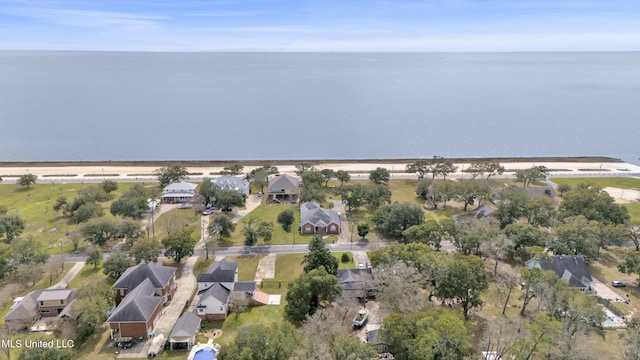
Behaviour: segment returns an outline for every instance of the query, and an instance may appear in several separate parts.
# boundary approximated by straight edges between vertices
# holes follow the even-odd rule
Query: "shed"
[[[189,350],[195,342],[195,337],[197,332],[200,328],[201,318],[191,312],[187,312],[178,319],[169,337],[170,348],[173,350],[175,344],[184,344]]]

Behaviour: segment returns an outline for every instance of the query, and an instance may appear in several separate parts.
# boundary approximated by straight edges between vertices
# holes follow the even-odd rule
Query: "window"
[[[60,304],[63,305],[64,305],[64,300],[60,300]]]
[[[40,301],[40,306],[44,306],[44,301]]]

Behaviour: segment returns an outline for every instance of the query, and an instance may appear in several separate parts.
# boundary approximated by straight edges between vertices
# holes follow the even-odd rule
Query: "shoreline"
[[[386,168],[394,178],[416,178],[415,174],[405,172],[406,165],[420,159],[384,159],[354,160],[293,160],[265,161],[256,160],[238,161],[174,161],[152,162],[148,161],[130,162],[32,162],[0,163],[0,176],[4,183],[13,183],[22,175],[29,173],[36,175],[39,183],[54,182],[97,182],[105,180],[124,181],[139,181],[150,182],[157,181],[155,170],[163,166],[174,164],[185,166],[189,174],[187,180],[200,180],[205,177],[217,177],[226,165],[237,164],[244,166],[243,174],[247,174],[254,168],[267,164],[277,166],[280,172],[291,174],[296,171],[295,165],[306,161],[319,169],[330,169],[348,171],[354,180],[366,179],[370,171],[380,167]],[[448,177],[459,178],[472,177],[466,170],[472,163],[482,161],[497,161],[506,169],[502,177],[512,177],[517,170],[529,168],[535,165],[546,166],[550,171],[550,177],[571,176],[597,177],[602,176],[627,176],[640,177],[640,166],[617,159],[605,157],[584,157],[554,158],[547,157],[543,158],[498,158],[452,159],[458,170]]]

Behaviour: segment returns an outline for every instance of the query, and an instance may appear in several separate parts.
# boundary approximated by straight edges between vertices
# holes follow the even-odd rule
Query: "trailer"
[[[370,312],[366,309],[361,309],[363,310],[359,310],[353,321],[353,324],[354,328],[359,328],[363,326],[367,320],[369,313]]]

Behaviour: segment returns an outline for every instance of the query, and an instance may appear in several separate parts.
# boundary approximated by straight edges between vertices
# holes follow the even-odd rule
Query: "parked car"
[[[364,269],[364,267],[363,263],[358,263],[358,269]]]
[[[209,209],[205,210],[202,214],[203,216],[207,216],[212,214],[213,213],[213,209]]]
[[[626,287],[626,283],[621,281],[612,281],[612,286],[615,287]]]
[[[370,268],[368,269],[372,268],[371,263],[369,262],[366,263],[366,268]]]

